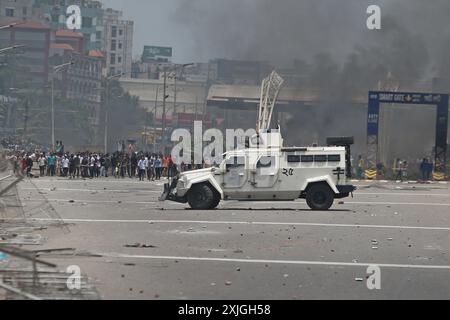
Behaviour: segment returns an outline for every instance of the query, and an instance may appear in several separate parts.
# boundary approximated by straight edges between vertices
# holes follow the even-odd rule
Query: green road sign
[[[147,46],[146,46],[144,46],[144,51],[142,56],[142,60],[144,61],[149,60],[168,59],[172,58],[172,48],[170,47]]]

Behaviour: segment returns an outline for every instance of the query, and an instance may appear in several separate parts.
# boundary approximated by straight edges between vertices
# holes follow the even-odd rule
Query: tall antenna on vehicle
[[[258,134],[261,130],[269,129],[271,123],[273,112],[277,99],[282,87],[284,80],[276,71],[273,71],[268,77],[263,80],[261,90],[260,106],[259,113],[259,117],[257,123],[257,130]]]

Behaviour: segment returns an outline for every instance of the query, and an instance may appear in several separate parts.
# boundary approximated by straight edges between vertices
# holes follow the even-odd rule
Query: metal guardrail
[[[11,177],[14,177],[12,175],[8,175],[8,176],[0,178],[0,182],[1,182]]]
[[[9,183],[6,184],[6,186],[0,186],[0,197],[2,196],[14,187],[21,181],[23,180],[23,177],[19,177],[10,175],[9,176],[1,178],[0,181],[1,182],[3,182],[11,178],[13,178],[13,181]]]

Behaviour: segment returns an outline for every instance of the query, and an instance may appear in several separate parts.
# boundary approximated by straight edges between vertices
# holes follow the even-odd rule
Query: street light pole
[[[165,156],[165,152],[166,144],[165,138],[166,120],[166,100],[167,96],[166,92],[167,80],[166,82],[167,74],[167,70],[165,67],[164,73],[163,92],[163,106],[162,125],[162,151],[164,156]]]
[[[108,137],[109,117],[109,106],[110,100],[109,102],[110,90],[110,80],[117,78],[119,78],[124,75],[124,73],[120,73],[106,78],[105,99],[105,118],[104,139],[104,154],[106,155],[108,151]]]
[[[52,147],[52,151],[55,151],[55,124],[54,105],[54,80],[55,74],[52,74],[51,87],[51,126],[52,130],[51,135]]]
[[[51,123],[52,135],[52,150],[54,153],[55,149],[55,119],[54,98],[54,79],[57,73],[63,70],[64,67],[69,66],[74,64],[73,60],[72,62],[62,64],[54,67],[53,69],[51,85],[51,117],[52,125]]]
[[[12,46],[0,49],[0,54],[1,54],[8,51],[14,50],[20,48],[25,47],[25,45],[16,45]]]
[[[166,142],[165,140],[166,118],[166,100],[168,97],[166,92],[167,88],[166,89],[167,83],[167,68],[164,68],[164,80],[163,101],[163,110],[162,137],[162,150],[165,155]],[[171,70],[175,70],[175,82],[174,103],[174,113],[175,111],[176,106],[177,84],[177,69],[181,67],[181,68],[185,68],[194,65],[194,63],[187,63],[189,64],[185,64],[174,66],[176,67]]]
[[[157,86],[156,91],[156,95],[154,112],[153,121],[153,152],[156,153],[156,135],[157,137],[156,122],[157,112],[158,102],[159,86]]]
[[[22,24],[18,22],[14,22],[16,23],[12,23],[7,25],[0,26],[0,30],[11,28],[12,28],[17,25]]]

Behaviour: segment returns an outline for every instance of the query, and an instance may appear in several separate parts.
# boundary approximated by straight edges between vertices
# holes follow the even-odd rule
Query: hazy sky
[[[362,31],[365,24],[365,2],[370,0],[347,0],[344,6],[328,0],[165,0],[103,0],[106,6],[123,11],[126,19],[135,20],[135,32],[133,50],[135,56],[141,54],[144,44],[174,47],[174,62],[195,62],[206,61],[212,58],[259,59],[273,58],[274,52],[254,56],[253,53],[264,49],[270,51],[281,50],[292,55],[291,47],[299,48],[299,43],[304,41],[304,51],[321,51],[323,46],[325,51],[333,50],[340,52],[353,41],[354,33]],[[274,33],[266,35],[272,39],[268,41],[273,48],[264,47],[265,37],[267,32]],[[328,24],[330,19],[338,23],[339,27]],[[275,19],[270,22],[272,13]],[[341,31],[335,36],[337,29]],[[318,21],[324,20],[323,24]]]
[[[103,0],[106,6],[116,9],[122,10],[126,19],[134,20],[135,25],[134,30],[134,34],[133,55],[141,55],[144,45],[170,46],[174,48],[174,60],[177,62],[183,62],[193,58],[190,52],[190,44],[188,40],[190,33],[187,29],[180,25],[174,25],[174,16],[180,0]]]
[[[308,60],[321,53],[328,53],[333,59],[342,63],[353,53],[358,53],[367,49],[374,58],[391,50],[378,64],[398,65],[405,58],[413,58],[405,68],[413,68],[419,64],[441,63],[443,58],[450,54],[450,0],[444,0],[281,0],[103,0],[105,6],[124,11],[124,18],[135,21],[134,55],[139,57],[145,44],[173,47],[174,61],[180,63],[205,62],[212,58],[225,58],[247,60],[265,60],[285,65],[291,64],[294,59]],[[366,26],[367,7],[372,4],[380,5],[382,12],[382,31],[369,31]]]

